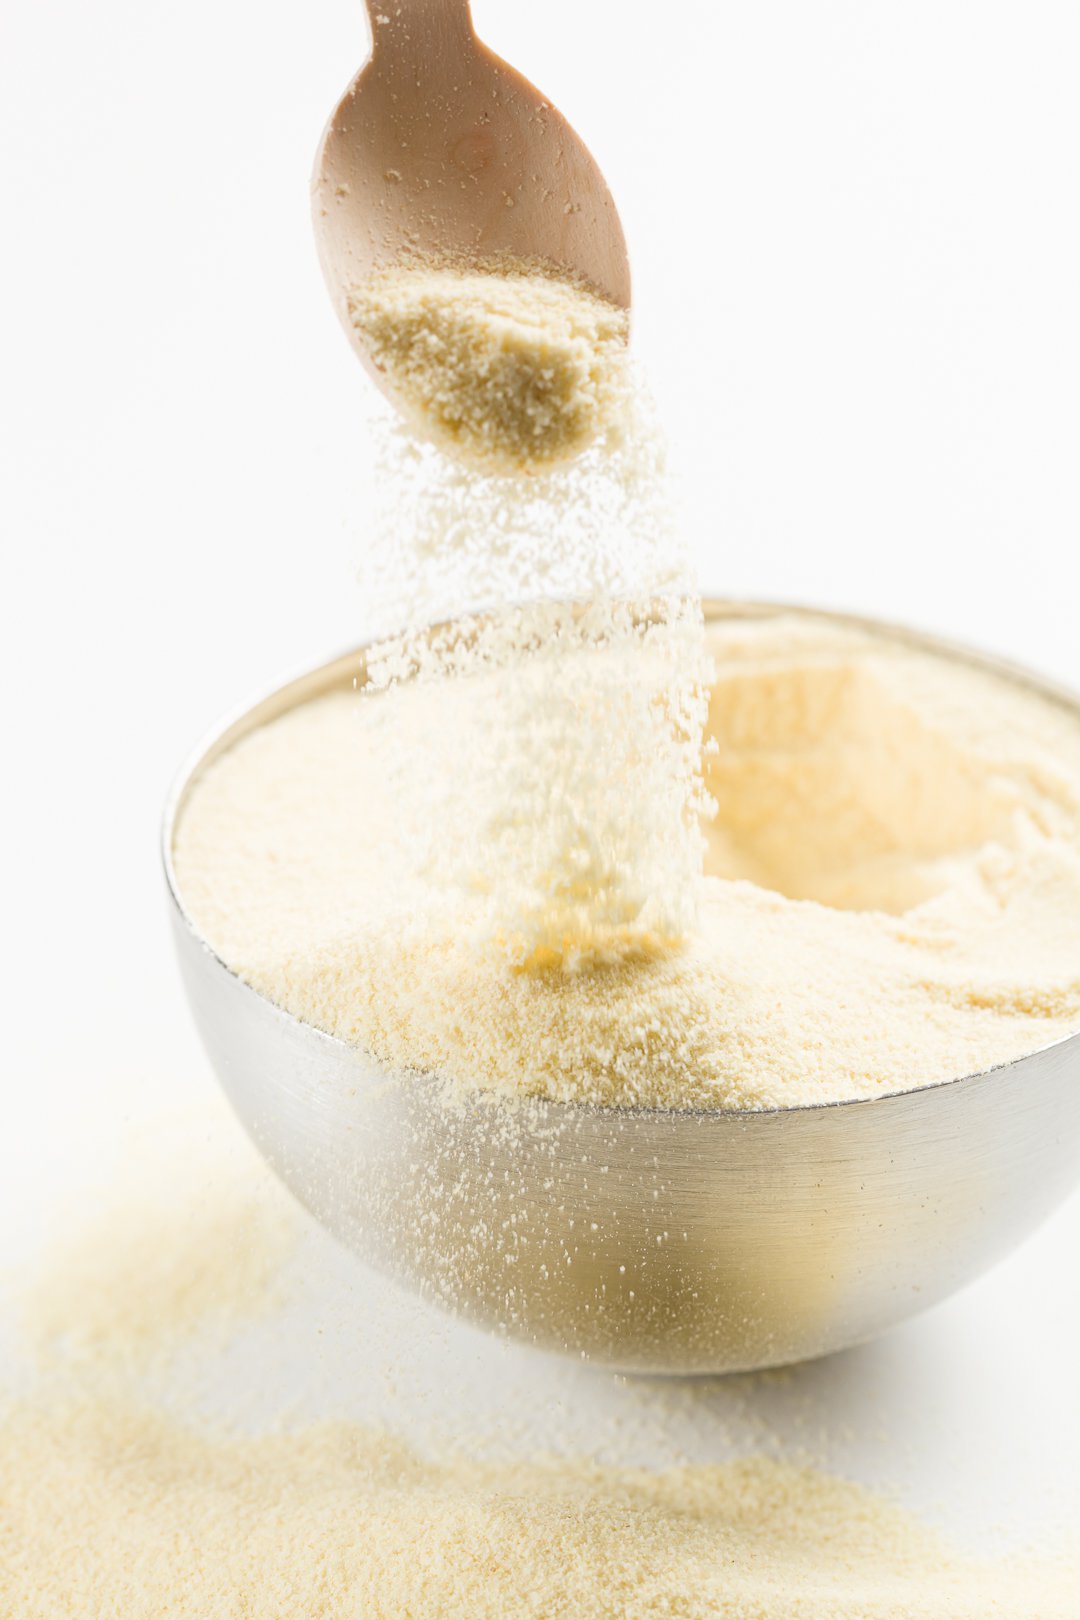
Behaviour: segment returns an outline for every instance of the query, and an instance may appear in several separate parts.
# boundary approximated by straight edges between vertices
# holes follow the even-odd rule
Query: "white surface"
[[[357,638],[364,608],[350,585],[363,539],[362,378],[324,299],[307,222],[307,171],[322,121],[364,51],[359,5],[331,0],[322,5],[55,3],[17,8],[0,65],[4,237],[2,327],[5,776],[4,974],[9,998],[0,1164],[4,1249],[18,1252],[66,1174],[128,1115],[209,1087],[170,960],[155,842],[160,801],[177,760],[215,715],[278,672]],[[885,613],[987,644],[1080,686],[1076,598],[1080,525],[1080,210],[1080,18],[1069,4],[691,4],[664,14],[631,0],[475,0],[479,30],[564,108],[604,165],[624,215],[636,277],[636,330],[686,476],[689,517],[709,586]],[[748,1395],[797,1438],[824,1425],[833,1459],[925,1498],[1019,1525],[1041,1513],[1040,1479],[1062,1515],[1080,1504],[1078,1197],[1025,1249],[970,1292],[875,1347],[800,1373],[792,1386]],[[463,1414],[492,1388],[515,1389],[541,1432],[553,1421],[587,1441],[610,1404],[652,1400],[588,1371],[498,1350],[467,1330],[444,1328],[350,1270],[340,1287],[385,1329],[379,1369],[331,1331],[326,1390],[354,1383],[368,1401],[385,1365],[397,1362],[406,1394],[436,1373]],[[649,1456],[687,1442],[707,1450],[734,1393],[685,1392],[685,1416],[648,1418]]]

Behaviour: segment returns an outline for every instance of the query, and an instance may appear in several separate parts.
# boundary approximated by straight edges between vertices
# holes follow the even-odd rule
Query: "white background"
[[[352,581],[364,541],[363,377],[335,323],[318,274],[308,218],[307,174],[322,124],[366,48],[359,2],[39,0],[9,8],[0,58],[0,389],[4,807],[2,945],[6,1008],[0,1172],[4,1248],[24,1246],[69,1168],[116,1132],[118,1118],[209,1087],[171,966],[155,844],[159,809],[172,769],[214,716],[289,667],[358,639],[365,610]],[[621,207],[634,265],[636,332],[680,463],[703,580],[716,590],[851,607],[947,631],[1018,657],[1080,687],[1076,607],[1080,526],[1080,19],[1072,4],[789,0],[659,7],[628,0],[475,0],[477,29],[564,109],[597,154]],[[977,1481],[978,1514],[1034,1521],[1040,1479],[1060,1512],[1080,1504],[1078,1199],[1019,1254],[973,1290],[873,1349],[802,1374],[799,1389],[834,1436],[849,1424],[849,1466],[949,1504]],[[590,1405],[616,1398],[598,1374],[500,1358],[498,1364],[586,1432]],[[485,1369],[496,1353],[464,1329],[437,1340],[467,1367]]]

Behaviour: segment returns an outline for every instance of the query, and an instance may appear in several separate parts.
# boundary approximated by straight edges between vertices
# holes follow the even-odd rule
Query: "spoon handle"
[[[429,52],[437,52],[453,43],[474,38],[469,0],[364,0],[371,27],[373,57],[390,46],[420,62]]]

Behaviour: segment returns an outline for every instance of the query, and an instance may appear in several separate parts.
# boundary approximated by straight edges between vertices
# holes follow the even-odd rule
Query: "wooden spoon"
[[[349,292],[378,268],[419,254],[471,264],[501,259],[538,260],[581,281],[622,308],[630,307],[630,275],[624,236],[613,200],[593,157],[559,112],[527,81],[494,54],[474,34],[467,0],[365,0],[372,27],[372,51],[331,117],[318,150],[313,177],[313,219],[319,255],[333,303],[354,348],[380,382],[348,313]]]

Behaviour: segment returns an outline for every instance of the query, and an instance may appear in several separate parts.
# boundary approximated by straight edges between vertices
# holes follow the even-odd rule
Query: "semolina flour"
[[[526,461],[496,478],[437,434],[429,444],[402,428],[380,432],[381,458],[361,554],[366,616],[373,642],[366,657],[366,683],[389,696],[375,723],[387,729],[382,794],[415,804],[421,777],[432,813],[413,817],[414,864],[443,891],[470,895],[469,937],[478,949],[496,951],[513,971],[546,966],[574,969],[677,951],[692,918],[702,849],[700,745],[708,670],[699,601],[671,512],[663,446],[643,388],[627,357],[623,316],[617,343],[607,327],[611,309],[569,282],[523,268],[469,272],[410,266],[385,273],[379,283],[393,323],[404,321],[398,295],[424,288],[424,357],[422,385],[433,398],[448,378],[494,432],[515,437]],[[537,439],[535,402],[561,373],[555,355],[572,328],[573,373],[563,380],[578,409],[604,404],[573,458],[552,458]],[[442,698],[459,683],[484,696],[422,740],[419,753],[395,735],[403,722],[397,689],[415,681]],[[498,392],[507,357],[530,386]]]
[[[420,263],[385,268],[351,291],[350,316],[378,370],[413,426],[453,453],[493,473],[514,473],[535,470],[571,458],[617,424],[627,396],[627,314],[586,288],[542,270],[521,265],[469,269]]]
[[[53,1620],[62,1615],[121,1615],[127,1620],[263,1620],[403,1620],[409,1616],[504,1620],[521,1615],[570,1620],[707,1620],[1073,1620],[1076,1577],[1027,1560],[983,1566],[959,1556],[912,1515],[854,1483],[786,1462],[757,1458],[653,1472],[571,1462],[502,1464],[424,1460],[388,1435],[336,1421],[294,1432],[244,1436],[210,1434],[118,1397],[83,1395],[0,1414],[0,1610],[21,1620]]]
[[[81,1242],[57,1249],[34,1287],[32,1322],[41,1303],[66,1299],[63,1341],[24,1394],[0,1401],[0,1614],[23,1620],[118,1616],[128,1620],[407,1620],[499,1620],[512,1616],[599,1620],[713,1617],[741,1620],[1073,1620],[1079,1573],[1040,1551],[980,1563],[882,1495],[802,1463],[755,1455],[655,1470],[561,1458],[482,1461],[460,1446],[449,1455],[423,1455],[391,1433],[336,1416],[300,1425],[286,1416],[247,1428],[210,1426],[190,1408],[182,1362],[171,1359],[191,1335],[229,1323],[232,1341],[222,1346],[242,1384],[265,1380],[264,1350],[243,1339],[245,1320],[274,1304],[289,1257],[275,1211],[279,1193],[220,1109],[196,1134],[163,1129],[164,1143],[144,1143],[154,1176],[124,1177],[99,1221],[93,1277],[78,1276]],[[136,1230],[152,1234],[164,1286],[129,1240]],[[149,1386],[139,1371],[149,1356],[158,1363]]]
[[[716,662],[702,766],[715,813],[690,834],[685,798],[662,789],[672,758],[630,708],[607,730],[582,696],[580,756],[610,820],[586,818],[578,833],[601,827],[596,866],[585,836],[577,891],[569,884],[563,783],[551,770],[576,719],[570,695],[607,689],[588,663],[614,657],[609,690],[618,691],[619,656],[637,660],[643,649],[561,651],[558,681],[521,686],[520,666],[476,659],[452,679],[406,679],[377,693],[325,695],[243,739],[198,781],[176,831],[175,860],[181,896],[198,928],[234,971],[296,1016],[375,1053],[394,1069],[435,1071],[456,1085],[511,1096],[666,1107],[769,1108],[870,1096],[949,1080],[1040,1047],[1080,1026],[1080,722],[1069,708],[982,668],[809,614],[714,623],[707,648]],[[674,843],[656,837],[654,866],[680,877],[660,892],[669,910],[649,911],[655,888],[633,889],[635,826],[647,846],[653,813]],[[665,711],[661,679],[652,709],[685,745],[694,730]],[[514,748],[523,737],[547,773],[529,776]],[[624,851],[621,877],[606,878],[602,852]]]
[[[129,1126],[107,1182],[92,1199],[54,1210],[54,1229],[43,1259],[19,1287],[19,1314],[25,1335],[40,1361],[85,1367],[108,1366],[130,1380],[147,1372],[159,1358],[194,1336],[214,1347],[228,1343],[246,1322],[271,1312],[280,1302],[280,1280],[297,1246],[298,1212],[286,1190],[269,1174],[255,1149],[237,1130],[221,1129],[220,1114],[197,1108],[160,1119],[138,1131]]]

